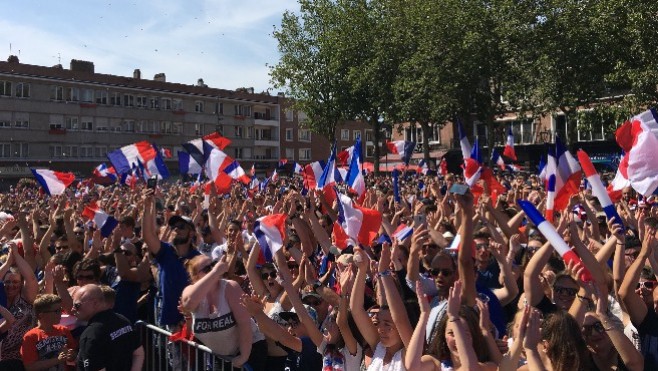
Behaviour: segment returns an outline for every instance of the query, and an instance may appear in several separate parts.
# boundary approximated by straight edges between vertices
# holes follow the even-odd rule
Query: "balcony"
[[[279,127],[279,121],[276,119],[255,118],[254,123],[254,125],[261,126],[275,127]]]
[[[260,139],[256,139],[254,142],[254,146],[258,146],[275,147],[279,147],[279,143],[280,144],[278,139],[270,139],[262,138]]]

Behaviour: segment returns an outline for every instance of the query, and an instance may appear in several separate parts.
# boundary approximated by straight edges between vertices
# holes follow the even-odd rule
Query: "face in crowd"
[[[566,275],[561,276],[557,277],[553,286],[553,301],[560,309],[568,311],[572,304],[579,290],[579,286],[571,277]]]

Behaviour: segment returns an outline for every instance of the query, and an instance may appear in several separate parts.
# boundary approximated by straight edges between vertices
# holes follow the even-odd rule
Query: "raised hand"
[[[454,284],[452,288],[450,288],[448,299],[447,308],[447,313],[449,320],[453,320],[459,318],[460,318],[461,296],[462,288],[462,284],[461,280],[457,280]]]
[[[424,290],[421,280],[417,280],[416,283],[416,292],[421,314],[428,313],[429,313],[430,309],[429,302]]]

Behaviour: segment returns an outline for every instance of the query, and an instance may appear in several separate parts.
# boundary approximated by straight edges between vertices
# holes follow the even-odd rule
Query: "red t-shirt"
[[[66,327],[59,325],[54,325],[52,330],[47,332],[37,327],[30,330],[24,335],[22,345],[20,350],[24,365],[29,365],[37,361],[57,358],[60,352],[65,349],[76,349],[78,345],[71,333]]]

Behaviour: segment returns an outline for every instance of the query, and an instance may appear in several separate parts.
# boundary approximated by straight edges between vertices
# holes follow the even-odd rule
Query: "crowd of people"
[[[85,186],[51,198],[25,182],[0,196],[0,238],[3,244],[0,263],[0,370],[139,370],[143,367],[148,341],[140,337],[136,321],[151,323],[205,346],[237,368],[247,366],[253,370],[370,370],[658,370],[658,229],[658,199],[640,197],[627,187],[615,206],[624,223],[610,221],[584,183],[552,221],[559,234],[582,262],[566,264],[515,201],[528,200],[541,211],[545,209],[544,181],[534,174],[496,173],[507,193],[451,193],[452,185],[462,181],[457,175],[404,174],[395,188],[390,176],[367,175],[365,195],[344,191],[362,207],[378,211],[382,224],[368,245],[349,240],[348,246],[338,246],[336,225],[340,207],[321,190],[305,189],[301,177],[281,177],[260,190],[249,190],[237,183],[228,195],[217,195],[212,186],[208,194],[186,182],[160,183],[157,187]],[[254,226],[259,218],[273,214],[285,215],[282,246],[269,258]],[[93,203],[119,221],[110,234],[82,215],[85,206]],[[184,369],[186,354],[169,345],[160,350],[170,369]],[[403,225],[414,228],[407,236],[395,232]]]

